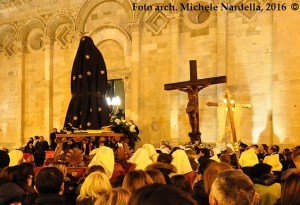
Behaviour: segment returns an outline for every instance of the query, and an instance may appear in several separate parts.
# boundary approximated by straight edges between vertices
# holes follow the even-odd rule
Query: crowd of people
[[[226,149],[222,150],[202,145],[190,145],[171,147],[166,140],[161,140],[161,146],[157,148],[150,144],[146,144],[135,150],[125,164],[120,164],[115,158],[113,149],[104,145],[94,149],[90,153],[93,157],[81,176],[75,176],[69,172],[68,164],[62,161],[52,160],[45,164],[45,152],[50,149],[47,142],[41,137],[38,139],[30,139],[26,146],[23,150],[0,150],[0,205],[22,204],[27,205],[53,205],[57,204],[64,205],[137,205],[141,204],[146,205],[184,204],[191,205],[254,205],[258,204],[265,205],[293,205],[300,204],[299,192],[300,194],[300,145],[290,149],[286,148],[281,153],[277,145],[248,145],[241,143],[238,151],[230,144],[226,144]]]

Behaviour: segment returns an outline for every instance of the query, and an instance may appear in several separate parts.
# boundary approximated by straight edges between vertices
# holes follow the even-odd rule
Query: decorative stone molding
[[[10,58],[15,54],[17,53],[17,48],[15,46],[16,39],[12,36],[8,36],[8,38],[6,40],[5,44],[3,46],[3,50],[8,57]]]
[[[184,17],[183,19],[185,24],[191,29],[201,29],[207,27],[211,21],[212,17],[212,12],[210,11],[204,11],[190,10],[186,10],[182,12]],[[191,0],[186,3],[195,4],[200,4],[206,6],[204,5],[209,5],[209,3],[204,1],[193,1]]]
[[[34,52],[39,50],[44,49],[45,42],[43,41],[46,39],[43,31],[39,28],[34,28],[28,33],[27,40],[27,48],[29,51],[30,52]]]
[[[126,30],[116,25],[110,24],[104,24],[92,32],[89,36],[92,37],[96,45],[105,40],[109,39],[117,41],[122,47],[124,50],[124,55],[128,57],[129,56],[131,56],[131,37]],[[114,35],[111,34],[113,33]]]
[[[55,15],[53,18],[52,17],[48,23],[47,28],[47,35],[54,39],[60,44],[62,48],[66,48],[72,40],[73,36],[73,31],[75,30],[75,26],[74,21],[71,16],[70,16],[66,14],[57,14],[59,15]]]
[[[248,22],[252,21],[255,16],[259,13],[261,12],[254,9],[249,9],[251,10],[239,10],[238,13],[240,13]],[[241,2],[239,2],[236,4],[234,5],[238,5],[242,4],[246,5],[255,4],[256,6],[260,6],[262,7],[264,5],[264,1],[262,0],[245,0]]]
[[[178,12],[177,13],[167,14],[166,16],[168,20],[171,24],[175,23],[176,25],[182,18],[182,14]]]
[[[145,21],[145,23],[146,27],[156,35],[158,35],[167,24],[168,20],[164,13],[160,11],[153,11],[147,18]]]
[[[131,29],[133,31],[139,31],[140,29],[140,25],[141,27],[142,21],[140,20],[135,20],[133,21],[128,23],[128,25]]]
[[[17,38],[17,32],[15,28],[11,25],[4,25],[0,27],[0,51],[3,51],[8,58],[10,58],[15,54],[19,51],[18,50],[15,46],[15,45]]]
[[[83,31],[84,31],[85,25],[88,17],[91,11],[96,8],[99,4],[106,3],[109,1],[105,0],[97,0],[89,1],[91,0],[86,0],[79,10],[78,14],[75,21],[76,26],[76,30]],[[117,2],[124,7],[125,10],[129,12],[127,13],[130,15],[132,15],[132,11],[131,13],[132,8],[131,1],[125,0],[114,0],[114,2]],[[133,16],[130,16],[131,19],[133,19]]]

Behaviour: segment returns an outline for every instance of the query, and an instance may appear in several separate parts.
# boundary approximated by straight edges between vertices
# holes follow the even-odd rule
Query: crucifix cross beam
[[[196,60],[190,60],[190,80],[181,82],[166,84],[164,86],[164,90],[175,90],[179,88],[185,88],[188,86],[186,85],[195,86],[203,86],[209,84],[215,84],[226,83],[226,76],[221,76],[209,78],[198,79],[197,76],[197,65]]]
[[[196,141],[201,142],[201,137],[200,139],[201,134],[199,128],[199,115],[198,96],[198,92],[204,88],[212,84],[226,83],[226,76],[221,76],[209,78],[199,79],[197,77],[197,65],[196,60],[190,60],[190,80],[188,81],[174,83],[166,84],[164,85],[164,89],[167,90],[173,90],[177,89],[181,91],[186,92],[188,95],[188,101],[189,99],[186,109],[186,113],[188,114],[189,118],[190,125],[192,130],[193,131],[189,133],[190,140],[191,138],[192,143],[195,143]]]

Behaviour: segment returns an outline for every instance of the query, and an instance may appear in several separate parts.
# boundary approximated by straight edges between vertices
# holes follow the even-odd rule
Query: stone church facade
[[[53,127],[62,128],[67,108],[71,97],[70,88],[70,75],[79,40],[84,35],[90,35],[105,58],[109,79],[123,79],[125,89],[125,108],[126,118],[132,120],[139,126],[142,143],[146,142],[158,144],[161,139],[168,139],[175,144],[188,141],[189,124],[185,109],[187,101],[187,94],[177,91],[164,91],[164,84],[189,80],[189,60],[197,60],[199,78],[227,75],[227,84],[210,85],[199,93],[200,128],[203,142],[213,143],[217,135],[217,108],[205,106],[208,101],[221,101],[226,87],[230,89],[235,102],[252,104],[252,108],[243,112],[239,134],[243,142],[250,143],[286,144],[290,145],[300,143],[300,104],[300,73],[298,67],[300,63],[299,12],[291,10],[290,5],[294,2],[286,1],[286,11],[266,11],[268,2],[263,0],[223,1],[198,0],[193,1],[181,0],[54,0],[1,0],[0,8],[0,146],[12,147],[24,145],[31,136],[42,135],[47,138]],[[234,5],[254,3],[262,7],[263,11],[247,10],[235,11],[218,9],[214,11],[183,10],[181,6],[189,3],[207,5],[220,5],[225,2]],[[156,6],[167,6],[157,11]],[[133,9],[133,4],[138,5],[140,9]],[[150,5],[152,9],[148,10],[143,7]],[[281,6],[282,2],[272,1]]]

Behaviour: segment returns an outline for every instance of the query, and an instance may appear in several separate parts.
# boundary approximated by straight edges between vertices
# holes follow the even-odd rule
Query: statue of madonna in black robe
[[[65,120],[64,127],[68,127],[68,123],[72,123],[72,126],[81,130],[92,129],[99,129],[103,126],[106,126],[110,124],[109,111],[105,96],[107,87],[107,74],[105,62],[101,53],[94,44],[92,39],[87,36],[81,38],[78,50],[73,64],[71,80],[71,90],[72,96],[66,116]]]

